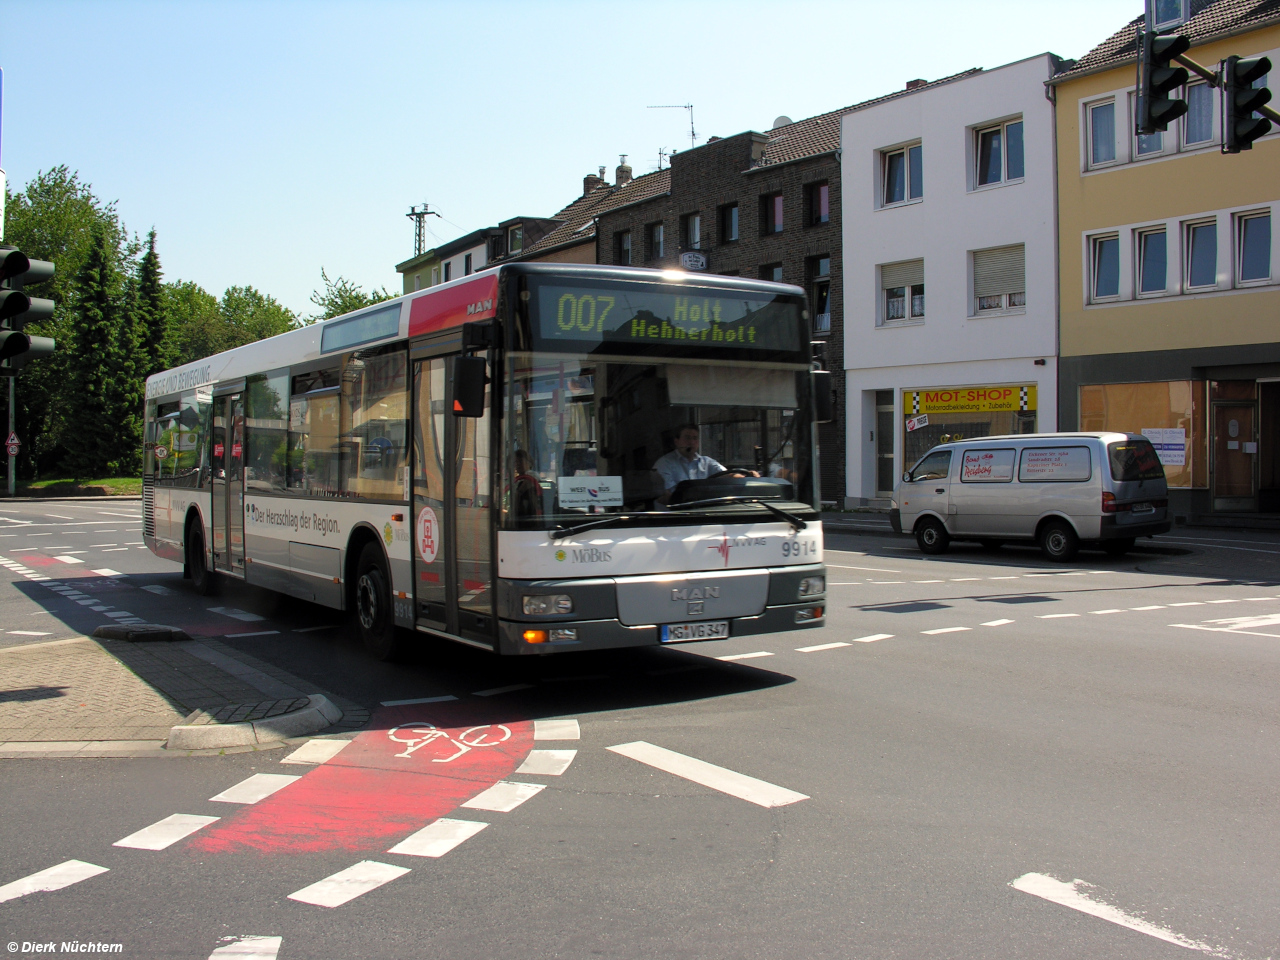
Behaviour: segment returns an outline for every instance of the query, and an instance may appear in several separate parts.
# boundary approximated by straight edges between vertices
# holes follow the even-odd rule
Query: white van
[[[901,477],[889,516],[895,532],[912,531],[923,553],[944,553],[952,540],[974,540],[991,549],[1012,541],[1037,542],[1048,558],[1063,562],[1073,559],[1082,542],[1098,544],[1110,555],[1121,556],[1132,547],[1136,539],[1170,531],[1167,486],[1162,465],[1152,444],[1142,435],[1118,433],[1057,433],[1002,436],[952,442],[934,447]]]

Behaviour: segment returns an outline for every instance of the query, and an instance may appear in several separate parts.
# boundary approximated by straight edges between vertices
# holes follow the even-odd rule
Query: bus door
[[[415,619],[422,626],[481,641],[489,647],[494,639],[491,533],[493,469],[490,459],[491,417],[457,418],[450,413],[453,397],[447,374],[447,356],[421,358],[414,363],[413,475]]]
[[[244,549],[243,474],[244,450],[244,401],[241,392],[215,397],[212,438],[212,516],[214,569],[243,574],[245,558]]]

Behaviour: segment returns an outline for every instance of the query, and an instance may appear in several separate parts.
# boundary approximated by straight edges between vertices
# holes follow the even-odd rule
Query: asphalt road
[[[108,870],[60,889],[0,901],[0,944],[76,941],[119,943],[125,957],[274,956],[278,958],[924,958],[1176,958],[1192,952],[1248,960],[1280,955],[1280,768],[1276,717],[1280,672],[1280,536],[1183,529],[1121,560],[1086,553],[1069,566],[1048,565],[1033,550],[957,548],[941,559],[923,558],[907,538],[828,536],[829,616],[823,629],[669,648],[509,662],[443,644],[424,644],[402,665],[369,663],[330,611],[241,587],[198,599],[174,566],[138,549],[137,503],[11,504],[0,513],[0,557],[50,576],[76,577],[97,605],[67,600],[0,565],[0,644],[32,643],[85,633],[119,611],[213,637],[377,711],[371,729],[323,767],[280,764],[287,751],[157,760],[0,760],[0,887],[73,859]],[[507,810],[453,809],[435,767],[458,741],[402,732],[430,722],[471,743],[461,780],[534,784]],[[388,852],[426,809],[483,827],[438,858]],[[165,849],[145,850],[112,844],[173,814],[221,818]],[[389,879],[334,907],[319,906],[313,885],[367,861],[365,874]],[[257,774],[303,777],[256,804],[209,799]],[[528,748],[575,752],[558,775],[513,769]],[[577,719],[580,739],[531,740],[550,718]],[[638,742],[756,779],[737,781]],[[488,734],[463,730],[513,731],[509,745],[486,750]],[[379,703],[452,697],[456,700],[379,708]]]

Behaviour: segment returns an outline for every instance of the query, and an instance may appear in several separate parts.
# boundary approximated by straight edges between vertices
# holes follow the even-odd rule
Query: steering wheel
[[[734,475],[742,477],[752,476],[752,471],[746,468],[730,468],[710,475],[705,479],[715,479],[720,477]]]

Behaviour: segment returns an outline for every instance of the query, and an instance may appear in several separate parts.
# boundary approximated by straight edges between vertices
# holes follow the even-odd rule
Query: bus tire
[[[1079,538],[1070,524],[1063,520],[1052,520],[1045,524],[1041,530],[1039,539],[1041,550],[1050,561],[1065,563],[1074,559],[1079,549]]]
[[[949,547],[951,538],[942,522],[934,517],[924,517],[916,528],[915,535],[919,549],[924,553],[934,555],[945,553]]]
[[[399,652],[398,637],[392,605],[390,581],[382,551],[376,543],[370,542],[364,546],[358,561],[354,597],[355,626],[363,647],[375,660],[393,660]]]
[[[202,524],[198,516],[192,518],[188,524],[185,538],[187,570],[196,593],[201,596],[208,596],[216,593],[217,583],[216,572],[210,570],[207,565]]]

